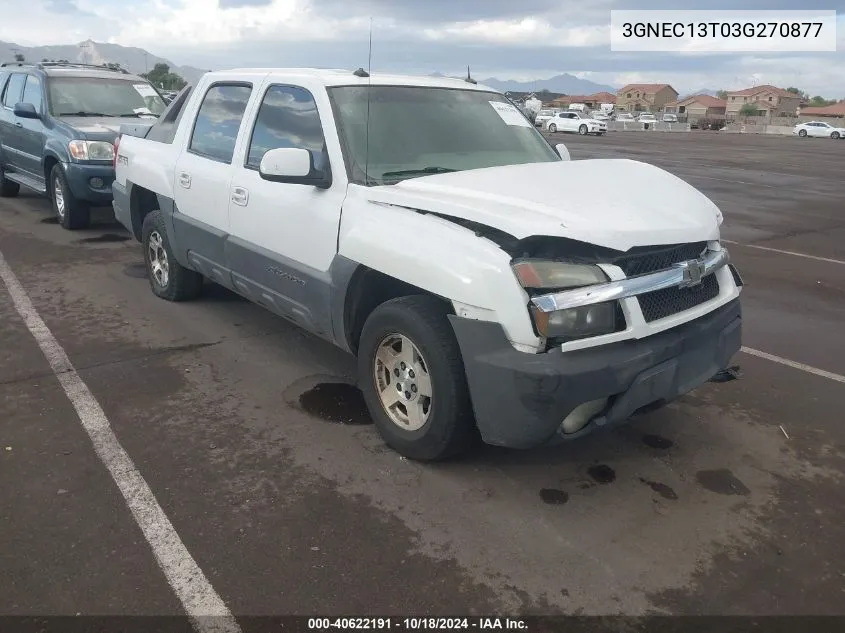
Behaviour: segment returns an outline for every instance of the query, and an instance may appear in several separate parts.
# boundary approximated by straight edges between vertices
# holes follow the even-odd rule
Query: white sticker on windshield
[[[143,97],[154,97],[159,95],[152,86],[148,84],[133,84],[134,89]]]
[[[513,105],[509,103],[493,101],[489,101],[493,108],[499,115],[506,125],[514,126],[531,127],[531,124],[519,110]]]

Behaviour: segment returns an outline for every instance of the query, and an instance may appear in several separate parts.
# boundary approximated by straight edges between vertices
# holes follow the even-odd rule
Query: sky
[[[845,98],[845,0],[710,0],[705,6],[691,0],[584,0],[575,3],[562,0],[26,0],[0,0],[0,40],[27,46],[77,43],[88,39],[144,48],[179,65],[211,69],[251,66],[307,66],[349,68],[367,65],[369,27],[373,24],[373,70],[415,73],[463,73],[469,63],[475,76],[529,81],[567,72],[600,83],[618,86],[634,82],[671,83],[681,94],[699,89],[737,89],[763,83],[795,87],[830,98]],[[704,6],[709,9],[837,9],[838,18],[838,51],[833,53],[699,54],[610,52],[609,25],[611,9],[690,9]]]

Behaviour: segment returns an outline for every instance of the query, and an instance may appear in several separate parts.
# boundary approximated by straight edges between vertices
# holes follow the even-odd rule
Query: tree
[[[758,108],[754,104],[746,103],[740,108],[739,113],[740,115],[748,117],[749,116],[758,116]]]
[[[822,97],[818,95],[811,98],[809,102],[810,106],[815,107],[822,107],[835,104],[837,102],[834,100],[827,100]]]
[[[728,95],[728,91],[723,89],[724,90],[718,90],[716,94],[717,98],[721,99],[722,100],[727,100]]]
[[[108,68],[112,70],[116,70],[118,71],[122,70],[120,63],[110,62],[108,62],[104,65]]]
[[[14,57],[16,62],[20,63],[25,62],[25,57],[24,55],[20,53],[16,53]]]
[[[172,73],[168,65],[164,63],[157,63],[152,70],[141,75],[158,88],[166,90],[181,90],[187,83],[182,77],[175,73]]]
[[[793,87],[788,87],[786,90],[791,93],[800,96],[803,92],[797,88]]]

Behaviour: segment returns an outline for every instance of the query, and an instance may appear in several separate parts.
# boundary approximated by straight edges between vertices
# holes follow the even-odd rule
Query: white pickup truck
[[[153,293],[174,302],[197,297],[206,279],[240,294],[357,356],[361,389],[379,432],[390,446],[411,459],[436,460],[457,454],[479,437],[491,444],[521,449],[576,438],[660,406],[701,385],[729,364],[741,341],[740,279],[720,241],[721,213],[714,203],[687,183],[655,166],[626,159],[570,161],[565,147],[554,148],[502,94],[472,81],[309,69],[241,70],[207,73],[194,88],[182,91],[152,127],[126,127],[117,143],[114,207],[118,219],[141,242]]]

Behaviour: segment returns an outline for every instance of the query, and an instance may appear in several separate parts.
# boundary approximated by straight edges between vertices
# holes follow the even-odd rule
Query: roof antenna
[[[464,81],[471,84],[477,84],[477,81],[471,77],[470,71],[470,67],[468,64],[467,69],[467,76]]]
[[[370,181],[369,169],[369,147],[370,125],[370,104],[371,82],[372,43],[373,19],[371,16],[370,21],[369,39],[368,62],[368,70],[365,75],[368,79],[367,92],[366,134],[365,149],[365,178],[368,185]]]

